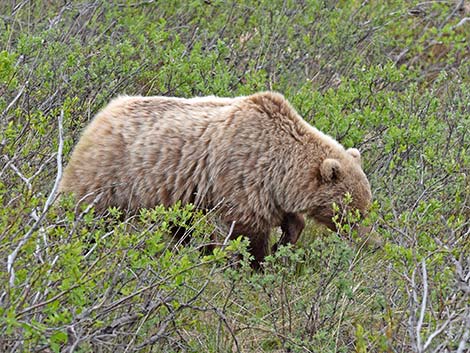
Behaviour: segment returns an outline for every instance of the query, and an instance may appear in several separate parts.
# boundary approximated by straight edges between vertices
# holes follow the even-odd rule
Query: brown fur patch
[[[199,208],[208,209],[218,206],[221,223],[228,225],[236,221],[234,237],[242,233],[250,238],[252,251],[256,261],[261,261],[267,250],[267,241],[271,228],[282,225],[284,232],[289,234],[286,241],[295,242],[303,227],[302,212],[331,227],[331,202],[340,202],[346,192],[352,193],[354,206],[365,212],[370,204],[371,196],[369,183],[362,170],[357,150],[346,151],[339,143],[306,123],[280,93],[262,92],[247,97],[227,98],[208,97],[189,99],[161,97],[118,97],[98,114],[85,130],[71,157],[60,185],[60,192],[71,192],[89,203],[97,193],[103,194],[95,207],[100,212],[111,206],[117,206],[133,214],[143,207],[152,207],[158,204],[168,206],[179,200],[183,203],[194,202]],[[340,177],[326,181],[321,178],[320,167],[326,158],[336,160]],[[94,196],[86,197],[91,192]]]

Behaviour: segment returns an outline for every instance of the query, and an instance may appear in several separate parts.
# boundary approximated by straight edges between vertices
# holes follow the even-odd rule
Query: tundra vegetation
[[[0,6],[0,352],[318,352],[467,352],[470,346],[470,3],[466,1],[361,1],[220,0],[170,1],[18,1],[2,0]],[[71,197],[54,204],[57,179],[84,127],[111,98],[119,94],[161,95],[186,97],[207,95],[236,96],[267,89],[281,91],[307,121],[347,146],[360,148],[374,194],[374,208],[364,223],[373,227],[370,237],[362,237],[346,224],[334,233],[309,222],[297,245],[284,246],[266,260],[264,271],[253,272],[248,264],[246,239],[228,241],[207,217],[188,205],[143,210],[138,216],[123,220],[119,209],[109,209],[108,217],[96,217],[92,207],[75,208]],[[172,223],[192,229],[190,243],[184,246],[169,238]],[[212,252],[200,251],[216,234],[221,244]],[[353,220],[354,214],[340,215]]]

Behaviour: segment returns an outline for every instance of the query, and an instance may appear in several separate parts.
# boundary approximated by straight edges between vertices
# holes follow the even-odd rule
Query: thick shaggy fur
[[[169,206],[180,200],[184,203],[193,203],[204,209],[218,208],[221,222],[229,226],[235,220],[234,237],[243,234],[250,238],[252,253],[258,263],[267,253],[267,243],[272,227],[281,226],[284,233],[282,243],[295,242],[304,226],[303,213],[332,228],[332,202],[340,203],[347,191],[353,196],[353,206],[365,213],[370,204],[371,193],[368,181],[361,167],[359,152],[355,149],[345,150],[338,142],[309,125],[296,112],[281,94],[270,92],[264,92],[245,97],[229,98],[206,97],[190,99],[159,97],[118,97],[98,114],[85,130],[71,157],[60,185],[60,192],[73,192],[79,200],[90,202],[96,198],[96,209],[101,212],[110,206],[117,206],[133,214],[141,207],[151,208],[159,204]]]

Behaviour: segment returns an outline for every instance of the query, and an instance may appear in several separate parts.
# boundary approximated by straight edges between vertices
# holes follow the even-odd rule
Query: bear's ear
[[[328,182],[334,181],[338,179],[340,175],[341,171],[341,165],[339,161],[335,159],[327,158],[322,162],[322,163],[320,167],[320,173],[323,180],[323,181]]]
[[[350,148],[345,151],[350,155],[360,164],[361,164],[361,155],[358,149],[354,148]]]

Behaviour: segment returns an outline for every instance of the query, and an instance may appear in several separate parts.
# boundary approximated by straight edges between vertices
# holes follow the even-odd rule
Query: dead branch
[[[20,241],[14,251],[8,255],[7,262],[7,273],[10,275],[9,280],[10,287],[14,287],[15,276],[14,267],[14,263],[19,252],[24,245],[31,237],[40,225],[46,215],[48,210],[52,203],[56,195],[60,180],[62,176],[62,162],[63,140],[63,120],[64,112],[62,109],[60,116],[58,117],[59,139],[59,144],[57,154],[57,173],[54,185],[43,207],[42,213],[36,220],[32,227],[28,231]]]

